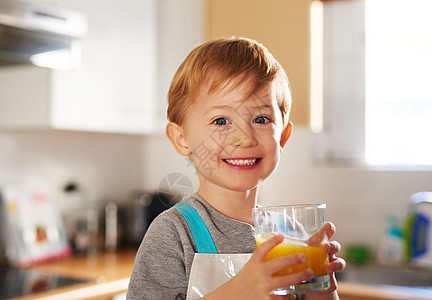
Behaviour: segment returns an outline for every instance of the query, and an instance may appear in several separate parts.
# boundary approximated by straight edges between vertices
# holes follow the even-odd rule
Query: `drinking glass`
[[[326,220],[325,214],[326,204],[308,205],[290,205],[253,208],[256,242],[258,246],[276,234],[280,233],[284,235],[284,241],[271,250],[266,256],[266,261],[279,257],[302,253],[306,256],[306,260],[303,264],[294,265],[276,272],[274,275],[278,276],[295,273],[310,268],[314,273],[314,277],[310,280],[275,290],[274,294],[280,295],[295,294],[299,294],[324,290],[330,287],[330,278],[325,268],[328,263],[328,254],[324,251],[323,246],[328,240],[326,234],[322,228]]]

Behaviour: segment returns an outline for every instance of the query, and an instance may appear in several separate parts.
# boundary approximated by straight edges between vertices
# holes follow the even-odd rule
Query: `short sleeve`
[[[131,276],[127,295],[127,299],[159,299],[163,300],[176,299],[185,299],[187,290],[188,278],[186,273],[184,252],[178,227],[174,223],[167,213],[163,213],[156,218],[151,224],[143,240],[137,253],[133,270]]]

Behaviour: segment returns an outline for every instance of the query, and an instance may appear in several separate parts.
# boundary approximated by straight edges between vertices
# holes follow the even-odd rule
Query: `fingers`
[[[337,281],[334,272],[343,270],[345,268],[346,264],[345,260],[344,260],[340,258],[334,257],[332,262],[330,263],[326,266],[326,270],[330,277],[330,287],[326,290],[318,292],[318,294],[329,294],[337,290]]]
[[[326,266],[326,270],[329,274],[332,273],[339,271],[341,271],[346,267],[346,263],[344,259],[338,257],[334,257],[332,261]]]
[[[273,283],[275,287],[275,288],[280,287],[291,285],[293,284],[291,283],[298,283],[312,279],[314,275],[313,271],[311,269],[307,269],[296,273],[286,275],[278,276],[273,277]]]
[[[278,257],[270,260],[266,263],[266,272],[271,275],[281,270],[292,266],[295,265],[305,263],[306,259],[305,255],[301,253],[298,254]]]
[[[334,272],[343,270],[345,268],[346,264],[345,260],[344,260],[340,258],[335,258],[330,264],[326,266],[326,270],[329,274],[330,278],[330,286],[327,290],[318,292],[318,294],[322,295],[325,294],[329,294],[337,290],[337,281]]]
[[[336,271],[340,271],[344,269],[346,265],[346,263],[344,259],[334,256],[341,251],[341,245],[336,241],[332,241],[324,245],[324,248],[325,252],[329,254],[329,263],[326,267],[326,271],[329,273],[332,273]]]
[[[336,231],[335,225],[331,222],[326,222],[323,227],[324,230],[326,234],[328,239],[330,240],[332,238]]]
[[[334,256],[341,251],[341,245],[336,241],[332,241],[324,245],[324,249],[329,255],[329,263],[326,267],[326,271],[329,273],[334,273],[332,272],[340,271],[344,269],[346,265],[346,261],[344,259]]]
[[[325,244],[324,247],[324,251],[329,254],[336,254],[340,252],[341,250],[341,246],[339,242],[335,241],[331,241],[331,242]]]
[[[336,230],[334,224],[330,222],[326,222],[322,227],[309,238],[308,243],[310,245],[317,245],[322,244],[323,240],[324,240],[324,236],[327,236],[328,241],[333,236]]]
[[[304,263],[306,259],[305,255],[300,253],[294,255],[286,256],[275,258],[266,262],[265,267],[263,271],[272,278],[271,281],[271,287],[274,289],[284,286],[288,286],[293,284],[309,280],[313,277],[313,272],[310,268],[296,273],[285,275],[274,276],[273,274],[283,269],[299,264]]]
[[[282,234],[276,234],[269,239],[256,248],[253,255],[254,258],[259,260],[260,261],[264,261],[264,259],[267,253],[276,246],[282,242],[284,238]]]

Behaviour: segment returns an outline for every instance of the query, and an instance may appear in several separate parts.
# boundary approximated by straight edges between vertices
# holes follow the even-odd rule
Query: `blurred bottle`
[[[85,209],[86,213],[87,233],[89,237],[89,243],[87,249],[85,249],[86,254],[87,253],[93,253],[97,252],[98,248],[98,234],[99,230],[98,221],[98,210],[95,201],[92,199],[88,199],[87,204]]]
[[[119,245],[117,245],[118,239],[118,207],[116,203],[112,202],[108,202],[105,206],[105,250],[110,251],[115,251]]]
[[[402,263],[403,259],[403,237],[402,230],[399,224],[397,217],[392,216],[388,218],[389,222],[389,226],[384,236],[381,241],[378,249],[377,258],[380,263],[387,265],[398,265]]]

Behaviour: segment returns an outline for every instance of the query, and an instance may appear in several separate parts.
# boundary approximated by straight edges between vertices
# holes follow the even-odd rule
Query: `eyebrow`
[[[263,109],[272,109],[273,107],[272,105],[268,104],[264,104],[260,105],[252,106],[251,108],[260,110]]]
[[[236,108],[234,108],[228,105],[217,105],[219,106],[214,106],[210,108],[205,112],[207,113],[216,110],[222,110],[227,109],[236,110]],[[272,109],[273,107],[272,105],[268,104],[264,104],[262,105],[258,105],[250,107],[250,109],[254,109],[258,110],[265,109]]]
[[[225,110],[227,109],[234,110],[236,109],[232,107],[227,105],[217,105],[219,106],[214,106],[208,109],[205,113],[206,114],[207,114],[215,110]]]
[[[257,105],[249,107],[247,107],[247,111],[249,112],[253,112],[257,111],[259,112],[266,111],[270,110],[269,111],[273,112],[273,106],[268,104],[263,104],[261,105]]]

